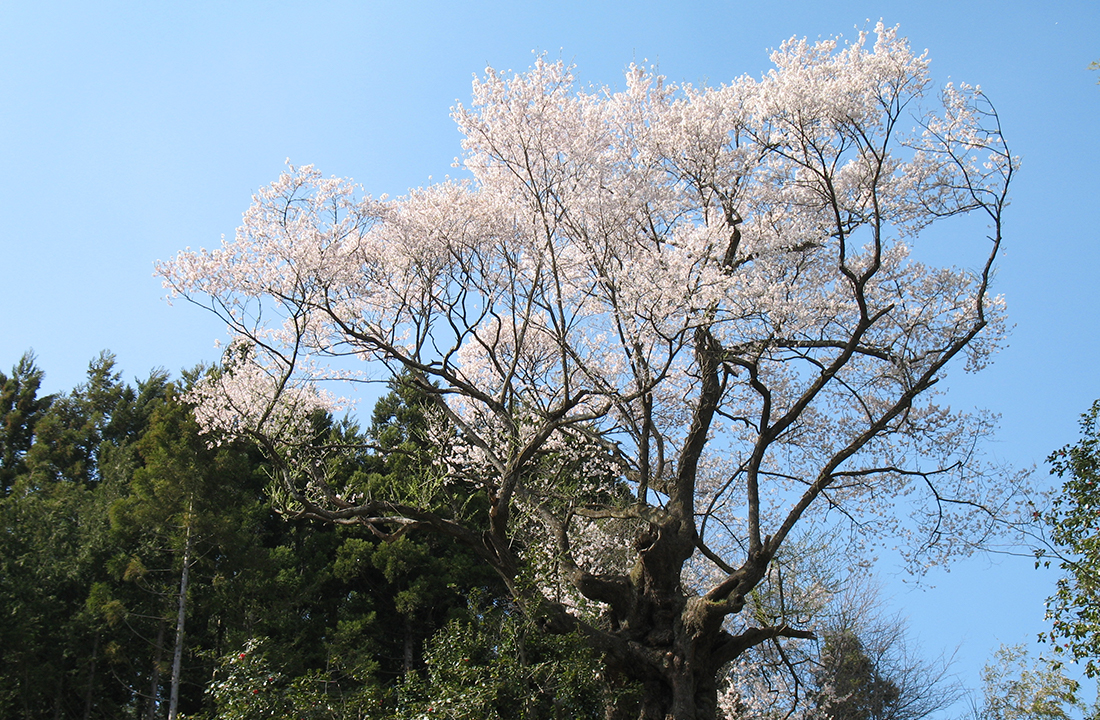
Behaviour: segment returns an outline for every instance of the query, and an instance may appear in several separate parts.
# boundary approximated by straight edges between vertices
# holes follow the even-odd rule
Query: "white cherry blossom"
[[[195,389],[198,419],[209,429],[258,437],[275,454],[300,431],[303,412],[332,405],[311,383],[333,377],[325,362],[348,354],[404,375],[434,399],[442,422],[441,473],[486,498],[492,510],[486,527],[384,498],[333,497],[302,501],[303,516],[367,524],[385,536],[427,526],[471,544],[510,584],[519,602],[553,631],[580,630],[607,658],[608,669],[644,684],[643,718],[707,718],[717,713],[716,670],[767,638],[809,636],[806,628],[732,623],[780,550],[805,524],[847,525],[855,564],[873,543],[900,544],[917,568],[970,551],[987,539],[1011,507],[1019,478],[986,467],[978,449],[992,422],[950,410],[939,394],[948,367],[981,369],[1005,337],[1004,302],[991,288],[1010,182],[1017,166],[1001,136],[996,114],[979,89],[960,85],[933,93],[925,55],[915,55],[895,29],[881,25],[849,42],[790,40],[772,55],[773,71],[717,87],[678,86],[639,65],[628,68],[623,90],[577,87],[571,67],[540,58],[525,74],[487,70],[473,85],[472,102],[455,108],[469,179],[432,184],[395,199],[360,197],[352,183],[295,166],[255,197],[236,236],[215,250],[186,251],[158,268],[171,293],[208,307],[229,324],[233,348],[252,348]],[[985,219],[988,231],[956,239],[968,269],[922,263],[922,233],[933,223],[970,212]],[[699,587],[686,587],[680,575],[689,562],[710,564]],[[293,462],[281,463],[288,489],[302,485]],[[540,581],[522,580],[537,565]],[[585,613],[602,607],[602,623]]]

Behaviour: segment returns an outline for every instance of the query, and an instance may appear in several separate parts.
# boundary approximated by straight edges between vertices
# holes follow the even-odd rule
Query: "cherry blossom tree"
[[[570,67],[540,59],[524,74],[487,71],[473,86],[473,101],[452,111],[463,136],[463,177],[416,189],[397,199],[362,197],[353,183],[294,166],[255,197],[235,237],[214,250],[186,251],[158,268],[171,293],[207,307],[227,321],[232,338],[223,369],[195,389],[196,415],[206,428],[254,438],[270,455],[294,515],[368,526],[385,538],[420,529],[444,533],[468,544],[501,575],[519,604],[549,632],[579,632],[604,658],[607,679],[641,685],[639,707],[611,711],[646,718],[715,718],[718,670],[763,641],[812,635],[807,628],[742,613],[779,551],[808,530],[842,525],[851,544],[836,549],[860,563],[875,542],[898,543],[916,569],[969,551],[988,539],[1012,505],[1017,478],[990,470],[978,451],[992,420],[953,411],[937,399],[948,366],[984,367],[1005,335],[1004,305],[990,288],[1015,166],[992,106],[976,86],[931,89],[927,58],[882,24],[850,42],[789,40],[772,54],[773,71],[713,88],[671,84],[645,67],[630,66],[621,89],[578,87]],[[334,382],[375,378],[402,376],[432,400],[438,455],[433,472],[391,495],[331,483],[325,470],[337,449],[310,435],[309,413],[338,403],[322,389]],[[953,249],[966,269],[922,262],[921,242],[937,222],[968,213],[985,222],[956,224]],[[368,362],[363,375],[347,370],[349,357]]]

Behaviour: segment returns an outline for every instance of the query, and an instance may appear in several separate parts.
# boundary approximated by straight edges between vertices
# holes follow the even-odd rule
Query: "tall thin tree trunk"
[[[406,615],[404,625],[404,640],[403,655],[404,675],[409,676],[413,671],[415,645],[413,631],[412,620],[410,615]]]
[[[183,562],[180,585],[177,621],[172,670],[168,720],[176,720],[178,711],[178,700],[183,650],[187,592],[188,588],[190,558],[193,544],[191,512],[193,508],[189,506]]]
[[[100,638],[99,632],[97,633],[94,640],[92,657],[91,658],[85,698],[85,706],[83,716],[83,720],[90,720],[93,703],[96,666],[97,661],[98,645]]]
[[[154,657],[152,667],[150,690],[149,699],[145,716],[146,720],[156,720],[159,695],[159,691],[161,659],[163,654],[165,629],[165,623],[161,621],[158,626]]]
[[[58,679],[57,689],[55,697],[53,717],[53,720],[59,720],[62,716],[62,707],[64,684],[64,673],[62,672]]]
[[[24,717],[31,717],[30,692],[30,679],[29,666],[25,660],[23,663],[23,678],[21,690],[22,703],[24,710]]]
[[[526,645],[526,627],[522,625],[518,628],[517,639],[517,646],[522,674],[524,711],[523,714],[524,720],[533,720],[536,712],[536,703],[533,701],[532,696],[530,669]]]

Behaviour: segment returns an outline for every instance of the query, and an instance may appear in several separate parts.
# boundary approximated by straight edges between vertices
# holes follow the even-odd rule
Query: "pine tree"
[[[33,352],[27,352],[13,368],[10,377],[0,372],[0,494],[6,495],[15,477],[26,470],[24,459],[33,442],[37,422],[49,408],[54,399],[53,395],[38,396],[44,374],[37,366]]]

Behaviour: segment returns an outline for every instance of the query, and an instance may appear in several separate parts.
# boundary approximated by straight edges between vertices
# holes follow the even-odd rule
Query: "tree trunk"
[[[193,540],[192,535],[190,512],[189,508],[186,539],[183,558],[183,566],[181,576],[176,631],[174,648],[168,720],[176,720],[178,712],[178,700],[181,671],[183,647],[190,560]]]
[[[404,674],[408,676],[414,671],[415,650],[415,646],[412,621],[411,616],[406,615],[404,621],[403,663]]]
[[[637,683],[642,691],[638,703],[634,708],[609,708],[608,717],[627,720],[715,720],[717,713],[717,686],[715,677],[722,664],[730,659],[719,650],[732,637],[722,630],[721,618],[708,610],[708,603],[701,598],[687,596],[680,582],[680,570],[693,547],[694,526],[673,517],[666,525],[652,526],[635,540],[639,558],[629,580],[629,602],[621,602],[610,620],[618,636],[634,648],[619,657],[608,657],[608,679],[620,678]]]
[[[30,701],[30,693],[31,689],[30,682],[30,676],[28,664],[24,660],[23,667],[23,678],[21,690],[21,698],[24,711],[24,717],[28,718],[32,716]]]
[[[92,656],[90,662],[89,673],[85,698],[85,705],[82,720],[90,720],[93,703],[95,678],[98,648],[100,636],[97,632],[94,640]]]
[[[522,626],[518,629],[517,638],[517,647],[522,675],[524,705],[523,720],[533,720],[536,716],[536,704],[532,700],[532,686],[529,663],[526,645],[526,629]]]
[[[614,720],[714,720],[717,716],[717,685],[714,678],[720,668],[706,666],[693,668],[681,660],[679,655],[670,651],[672,658],[668,660],[664,678],[650,677],[641,681],[641,695],[639,704],[635,708],[608,707],[607,718]]]
[[[165,623],[159,621],[152,666],[150,690],[146,712],[145,716],[146,720],[156,720],[159,696],[160,668],[164,645]]]
[[[57,689],[54,702],[53,720],[59,720],[62,716],[62,708],[64,684],[64,675],[63,673],[58,677]]]

